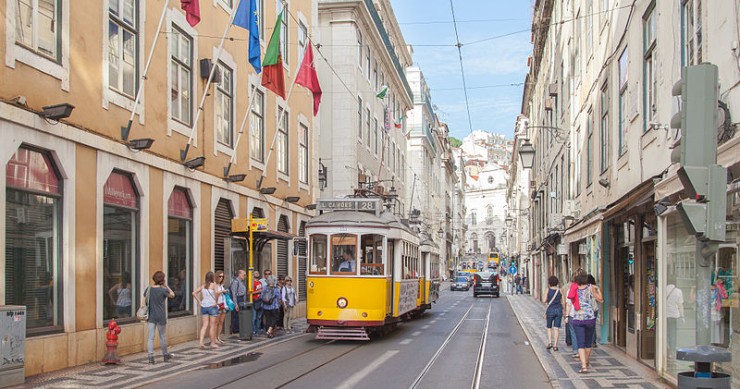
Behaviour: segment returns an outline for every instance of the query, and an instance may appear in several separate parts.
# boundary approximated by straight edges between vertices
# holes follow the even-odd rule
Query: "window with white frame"
[[[358,104],[357,108],[358,122],[357,121],[358,127],[358,138],[361,142],[363,138],[363,130],[362,132],[363,124],[363,114],[362,99],[358,97]]]
[[[16,23],[16,43],[38,54],[48,58],[56,62],[60,62],[61,58],[60,54],[61,42],[61,0],[16,0],[16,13],[15,17]],[[133,15],[135,12],[135,7],[130,11]]]
[[[594,149],[593,140],[593,111],[589,109],[587,120],[587,167],[586,186],[588,187],[592,185],[593,179],[593,153]]]
[[[288,25],[288,21],[290,17],[287,2],[284,6],[282,1],[276,1],[278,14],[283,11],[281,22],[280,41],[280,52],[284,65],[287,65],[289,62],[289,52]]]
[[[215,84],[215,99],[216,135],[217,142],[229,147],[233,147],[233,71],[220,61],[217,65],[221,75],[221,81]]]
[[[605,82],[601,90],[600,99],[601,114],[600,127],[600,168],[602,173],[606,171],[609,165],[608,159],[609,117],[608,83]]]
[[[628,49],[625,48],[619,58],[618,64],[619,68],[619,98],[618,127],[618,152],[621,157],[626,151],[625,135],[626,127],[626,93],[628,85]]]
[[[254,100],[250,114],[249,128],[250,140],[250,155],[253,160],[260,162],[264,162],[264,93],[258,89],[253,92],[253,98]]]
[[[575,44],[573,58],[573,76],[572,76],[575,80],[576,86],[579,82],[581,73],[581,63],[580,52],[582,41],[581,39],[583,30],[583,22],[580,11],[576,15],[575,21],[576,31]]]
[[[587,11],[585,16],[586,18],[585,22],[586,24],[586,55],[589,59],[592,53],[593,41],[593,0],[587,0]]]
[[[368,81],[370,81],[371,65],[371,51],[369,45],[366,48],[366,53],[365,66],[364,71],[365,69],[365,76]]]
[[[357,38],[357,43],[358,47],[357,52],[358,67],[362,68],[363,58],[363,41],[362,34],[359,29],[356,30]]]
[[[280,173],[288,174],[289,151],[288,147],[289,143],[289,130],[288,126],[289,122],[289,113],[279,106],[277,114],[278,114],[278,121],[282,124],[278,126],[278,131],[276,143],[277,143],[277,168]]]
[[[171,118],[188,126],[192,125],[192,65],[193,39],[173,24],[170,43],[171,67],[170,81],[171,91]]]
[[[379,86],[380,87],[378,83],[379,81],[378,76],[378,72],[377,65],[378,67],[377,60],[374,63],[373,74],[374,84],[374,88],[376,91],[379,90]]]
[[[303,183],[308,183],[309,175],[309,164],[308,160],[309,156],[308,149],[308,127],[302,123],[299,126],[299,148],[298,152],[299,164],[299,181]]]
[[[138,67],[138,3],[134,0],[109,1],[108,54],[109,58],[108,65],[109,70],[108,79],[109,88],[134,99],[136,92]]]
[[[379,150],[379,136],[380,138],[379,131],[379,127],[378,120],[379,119],[375,118],[373,119],[374,123],[374,150],[375,154],[378,154]]]
[[[581,129],[579,126],[576,131],[576,136],[575,155],[577,162],[574,167],[575,183],[575,194],[576,196],[580,195],[581,191],[582,178],[581,177],[582,154],[581,141],[582,141],[581,134]]]
[[[371,126],[370,128],[371,122],[371,113],[369,108],[366,108],[365,113],[366,123],[366,144],[369,149],[371,146]]]
[[[307,27],[303,23],[299,21],[298,26],[298,57],[297,66],[300,67],[303,61],[308,42],[308,36]]]
[[[645,116],[643,132],[647,131],[651,123],[654,119],[657,108],[656,103],[657,83],[655,57],[656,50],[655,50],[657,38],[657,16],[655,10],[655,4],[653,1],[643,20],[644,40],[644,97],[644,108]]]

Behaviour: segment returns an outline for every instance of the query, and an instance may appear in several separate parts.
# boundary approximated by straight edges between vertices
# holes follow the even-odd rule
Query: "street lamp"
[[[522,167],[525,169],[531,169],[534,162],[535,150],[533,146],[526,138],[523,143],[519,149],[519,154],[521,159]]]
[[[505,220],[505,222],[507,229],[511,227],[513,220],[514,219],[510,216],[507,216]]]

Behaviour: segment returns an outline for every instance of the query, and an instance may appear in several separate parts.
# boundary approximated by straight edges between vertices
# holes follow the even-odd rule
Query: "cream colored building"
[[[145,351],[146,327],[132,317],[155,270],[164,270],[177,297],[169,303],[168,335],[170,346],[196,338],[200,320],[199,309],[190,294],[208,271],[246,268],[245,241],[230,238],[231,218],[246,218],[250,212],[267,218],[276,238],[255,251],[255,268],[294,276],[301,297],[297,315],[304,313],[303,265],[292,249],[312,213],[305,206],[314,203],[318,192],[318,119],[313,117],[311,93],[298,85],[287,102],[260,86],[260,78],[247,62],[247,31],[232,25],[221,52],[218,45],[237,0],[200,1],[201,23],[191,27],[178,1],[53,1],[39,2],[0,1],[0,14],[6,16],[0,26],[0,52],[5,63],[0,69],[0,158],[3,164],[0,181],[0,304],[27,305],[26,376],[102,360],[105,349],[105,327],[114,316],[121,327],[119,354]],[[282,48],[287,89],[295,79],[309,36],[318,43],[316,1],[287,1]],[[265,0],[259,13],[263,55],[280,6],[278,1]],[[155,141],[147,151],[130,148],[120,132],[135,109],[129,140],[150,138]],[[44,116],[42,107],[67,102],[75,107],[70,116],[56,121]],[[201,62],[209,58],[217,67],[218,81],[211,84],[199,110],[206,83]],[[203,156],[204,166],[184,165],[180,152],[191,142],[185,161]],[[243,181],[225,181],[225,168],[233,161],[228,175],[245,174]],[[278,109],[286,111],[283,129],[276,131]],[[138,85],[153,50],[146,83]],[[240,130],[247,108],[251,107],[242,136]],[[263,174],[262,193],[256,184]],[[135,97],[140,92],[140,103],[134,108]]]

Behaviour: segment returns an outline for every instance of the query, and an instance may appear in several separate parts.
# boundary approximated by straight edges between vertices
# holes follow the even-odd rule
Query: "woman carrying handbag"
[[[546,328],[548,341],[547,349],[553,349],[554,351],[558,351],[557,343],[559,336],[559,330],[561,326],[561,322],[563,315],[563,295],[558,287],[559,281],[556,276],[549,276],[548,283],[549,286],[547,296],[543,302],[547,304],[546,311]]]

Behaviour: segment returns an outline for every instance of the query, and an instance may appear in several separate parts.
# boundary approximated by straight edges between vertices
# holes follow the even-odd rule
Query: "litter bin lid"
[[[698,346],[680,348],[677,350],[676,357],[679,360],[699,362],[726,362],[731,361],[732,354],[727,349],[715,346],[704,345]]]

